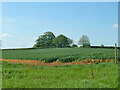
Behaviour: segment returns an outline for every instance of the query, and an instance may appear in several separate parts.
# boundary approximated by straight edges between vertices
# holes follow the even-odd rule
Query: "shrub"
[[[79,47],[75,44],[74,44],[70,47]]]
[[[83,44],[83,47],[90,47],[90,44]]]

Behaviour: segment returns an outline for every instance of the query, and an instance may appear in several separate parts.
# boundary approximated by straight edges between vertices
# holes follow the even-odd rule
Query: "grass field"
[[[91,74],[91,66],[90,64],[86,65],[75,65],[67,66],[69,65],[59,66],[53,66],[51,67],[34,65],[20,64],[14,64],[6,62],[3,61],[2,66],[2,84],[3,88],[117,88],[118,86],[118,64],[115,64],[113,60],[112,62],[94,63],[93,66],[94,79],[92,79]],[[5,59],[11,59],[30,60],[41,60],[49,63],[57,60],[61,62],[66,62],[79,61],[87,59],[91,58],[90,57],[94,59],[100,59],[104,60],[108,59],[112,59],[114,60],[114,49],[93,48],[92,48],[50,48],[46,49],[42,49],[22,50],[3,50],[2,53],[2,58]]]
[[[94,79],[91,78],[91,70],[90,65],[84,65],[62,66],[45,67],[37,66],[32,66],[20,64],[12,64],[7,62],[3,62],[2,71],[2,84],[3,88],[117,88],[118,86],[118,65],[112,62],[96,64],[93,64]]]
[[[25,50],[3,50],[2,53],[2,58],[5,59],[13,59],[28,60],[42,60],[46,62],[52,62],[57,60],[61,62],[67,62],[78,61],[86,59],[89,59],[90,57],[88,56],[92,56],[91,57],[92,58],[96,59],[100,59],[104,60],[109,59],[114,59],[114,49],[93,48],[50,48],[46,49],[41,49]]]

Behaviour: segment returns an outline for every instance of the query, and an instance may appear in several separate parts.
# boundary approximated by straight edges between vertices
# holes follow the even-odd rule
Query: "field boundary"
[[[35,65],[44,66],[57,66],[70,65],[78,65],[78,64],[82,65],[86,65],[90,64],[90,61],[88,60],[84,60],[77,62],[68,62],[64,63],[57,61],[50,63],[45,63],[44,61],[30,60],[24,60],[10,59],[0,59],[0,61],[4,61],[16,64],[20,64],[18,63],[23,64]],[[112,60],[108,60],[104,61],[100,60],[93,60],[92,58],[92,63],[96,63],[109,62],[114,61]]]

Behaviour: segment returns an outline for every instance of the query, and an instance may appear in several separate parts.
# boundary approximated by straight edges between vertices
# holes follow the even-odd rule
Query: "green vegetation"
[[[2,90],[2,61],[0,61],[0,89]]]
[[[71,48],[72,47],[79,47],[75,44],[72,44]]]
[[[85,35],[83,35],[78,42],[78,45],[82,45],[84,47],[90,47],[90,42],[89,38]]]
[[[61,34],[56,37],[52,32],[48,31],[49,32],[45,32],[44,35],[40,35],[36,40],[36,44],[32,47],[35,48],[44,48],[59,47],[76,47],[78,46],[74,44],[71,46],[71,45],[73,42],[73,40]],[[89,38],[85,35],[83,35],[78,42],[78,45],[82,45],[84,47],[90,47],[90,42]]]
[[[107,63],[93,64],[94,79],[91,78],[91,68],[90,70],[91,65],[83,65],[63,66],[45,67],[37,66],[33,66],[18,64],[12,64],[7,62],[3,62],[2,71],[2,84],[3,88],[117,88],[118,86],[118,65],[112,62]]]
[[[104,46],[102,43],[101,45],[102,49]]]
[[[44,35],[40,35],[36,41],[36,44],[32,47],[35,48],[44,48],[57,47],[70,47],[70,45],[73,41],[69,38],[63,35],[58,35],[56,38],[55,35],[51,32],[45,32]]]
[[[57,60],[63,62],[79,61],[81,60],[88,59],[90,58],[89,56],[91,56],[91,58],[92,58],[97,59],[104,59],[102,60],[110,59],[114,59],[114,49],[110,49],[96,48],[49,48],[45,49],[38,49],[22,50],[3,50],[2,53],[2,58],[5,59],[14,59],[29,60],[44,60],[46,62],[52,62]]]
[[[94,79],[91,78],[91,65],[76,65],[68,66],[70,65],[60,66],[52,66],[54,67],[40,66],[31,65],[21,64],[12,64],[7,62],[3,62],[2,67],[2,84],[3,88],[117,88],[118,86],[118,64],[113,63],[115,62],[101,63],[94,63],[93,66]],[[96,59],[100,59],[104,60],[109,59],[114,59],[114,49],[96,48],[82,48],[76,47],[74,48],[56,48],[36,49],[16,50],[3,50],[2,53],[2,58],[5,59],[9,59],[36,60],[42,60],[49,63],[57,60],[61,62],[67,62],[78,61],[91,58]]]

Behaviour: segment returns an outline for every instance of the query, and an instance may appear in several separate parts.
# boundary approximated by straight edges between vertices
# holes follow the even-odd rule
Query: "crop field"
[[[26,64],[27,65],[21,64],[14,64],[6,62],[3,62],[2,71],[2,84],[3,88],[117,88],[118,86],[118,65],[112,62],[108,62],[96,64],[93,64],[94,79],[91,78],[91,72],[90,65],[77,65],[67,66],[69,65],[61,66],[54,66],[50,67],[33,65],[30,66]]]
[[[49,63],[57,60],[61,62],[66,62],[79,61],[92,58],[93,59],[100,59],[104,60],[109,59],[113,59],[115,58],[114,53],[114,49],[110,49],[96,48],[50,48],[46,49],[40,49],[24,50],[3,50],[2,53],[2,58],[5,59],[13,59],[28,60],[41,60]]]

